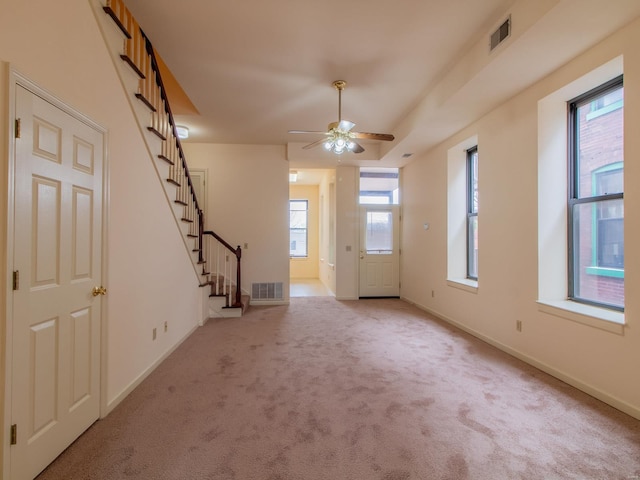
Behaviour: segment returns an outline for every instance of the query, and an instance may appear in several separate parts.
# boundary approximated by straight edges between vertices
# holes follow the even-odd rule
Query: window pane
[[[467,274],[468,278],[477,279],[478,277],[478,216],[469,216],[468,221],[468,270]]]
[[[469,152],[469,163],[470,161],[469,170],[469,192],[470,196],[469,201],[469,213],[478,213],[478,153],[477,148]]]
[[[583,198],[601,194],[623,193],[623,171],[621,167],[623,159],[623,108],[618,108],[601,115],[593,117],[589,115],[594,105],[608,105],[614,101],[623,102],[623,88],[600,95],[578,106],[575,113],[576,155],[576,193],[575,198]],[[599,186],[594,188],[593,174],[598,170],[606,170],[605,166],[621,164],[615,171],[598,173],[603,178],[598,181]]]
[[[307,233],[308,211],[308,200],[290,200],[290,256],[295,257],[305,257],[308,255],[307,248]]]
[[[290,210],[293,211],[306,211],[308,202],[305,200],[291,200],[290,203]]]
[[[290,211],[290,228],[307,228],[307,210],[303,211]]]
[[[398,204],[399,200],[398,190],[399,188],[399,168],[368,167],[360,168],[359,204]]]
[[[467,278],[474,280],[478,280],[478,187],[478,150],[476,146],[467,151]]]
[[[391,198],[387,196],[369,195],[360,195],[359,200],[359,204],[390,204]]]
[[[306,230],[300,230],[290,229],[290,256],[301,257],[307,257],[307,234]]]
[[[623,170],[621,166],[618,168],[614,168],[610,170],[597,172],[595,174],[595,195],[604,195],[623,192]]]
[[[573,209],[573,243],[574,247],[573,256],[573,296],[579,299],[615,306],[620,308],[624,307],[624,244],[623,199],[618,199],[575,205]]]
[[[367,254],[391,254],[393,247],[393,233],[392,212],[373,212],[369,211],[367,214],[366,237],[366,248]]]

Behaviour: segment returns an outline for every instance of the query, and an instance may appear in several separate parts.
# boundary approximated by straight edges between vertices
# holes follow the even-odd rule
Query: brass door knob
[[[98,287],[94,287],[92,291],[92,294],[94,297],[100,295],[105,295],[107,292],[106,288],[105,288],[102,286]]]

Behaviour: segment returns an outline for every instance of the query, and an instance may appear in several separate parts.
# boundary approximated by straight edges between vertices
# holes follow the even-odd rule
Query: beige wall
[[[358,282],[359,222],[358,189],[359,171],[358,167],[341,166],[336,169],[336,287],[335,292],[336,298],[342,300],[357,299],[359,289]]]
[[[640,59],[636,52],[640,39],[640,25],[637,21],[425,154],[419,155],[403,172],[403,220],[402,296],[635,415],[640,417],[640,385],[636,379],[640,358],[639,297],[632,294],[640,289],[640,251],[631,247],[640,244],[640,191],[633,187],[640,179],[640,163],[633,161],[640,148],[640,138],[635,133],[640,123]],[[3,72],[0,81],[0,243],[1,252],[0,299],[10,313],[11,301],[6,296],[6,281],[13,266],[6,248],[6,200],[8,193],[8,65],[107,128],[110,187],[107,274],[106,360],[105,401],[111,407],[167,352],[196,326],[202,315],[201,292],[159,183],[100,33],[91,7],[98,0],[32,0],[25,2],[3,0],[0,9],[0,60]],[[537,304],[537,250],[538,169],[537,104],[542,98],[620,54],[624,54],[626,154],[625,177],[625,222],[627,306],[624,335],[618,335],[541,312]],[[187,143],[187,157],[193,167],[209,169],[209,220],[229,242],[249,246],[243,253],[243,288],[247,289],[252,281],[283,281],[288,298],[289,271],[287,206],[289,189],[284,146],[191,145]],[[447,150],[477,134],[481,158],[480,279],[476,294],[447,285]],[[336,272],[334,290],[338,299],[357,298],[358,237],[357,168],[341,166],[336,171]],[[168,320],[170,332],[153,342],[150,330]],[[0,345],[6,346],[7,311],[1,310]],[[523,321],[523,333],[515,331],[515,320]],[[1,425],[7,426],[3,404]],[[10,385],[0,395],[2,404]]]
[[[287,302],[289,288],[288,209],[289,187],[288,176],[289,166],[285,158],[284,146],[226,145],[185,143],[184,150],[190,167],[208,170],[207,228],[212,229],[232,245],[239,245],[243,248],[242,259],[242,288],[249,293],[252,282],[282,282]]]
[[[319,278],[319,247],[320,225],[319,220],[320,212],[319,189],[318,185],[290,185],[289,190],[289,200],[308,200],[308,256],[305,258],[290,258],[290,278],[295,279],[315,279]]]
[[[148,153],[107,50],[93,11],[94,0],[62,0],[58,1],[30,0],[29,2],[3,1],[0,7],[0,56],[4,71],[0,81],[0,206],[4,207],[7,193],[8,146],[4,135],[8,130],[8,64],[35,83],[106,128],[108,133],[107,154],[110,183],[108,203],[108,252],[104,282],[107,288],[106,347],[103,384],[105,408],[112,408],[160,359],[197,325],[202,315],[201,290],[197,288],[198,281]],[[5,296],[7,279],[11,268],[11,252],[6,252],[6,207],[0,209],[0,248],[3,253],[0,295]],[[9,319],[3,307],[0,320],[0,343],[3,353],[6,342],[5,327]],[[169,322],[169,332],[152,341],[151,328],[161,326],[165,321]],[[9,384],[0,396],[0,402],[10,390]],[[6,305],[10,315],[11,303],[8,297]],[[6,266],[5,251],[9,259]],[[2,445],[6,456],[6,445]]]
[[[335,170],[328,170],[323,176],[319,184],[319,191],[321,206],[321,211],[320,222],[321,226],[320,237],[320,254],[319,277],[322,282],[332,293],[336,291],[335,245],[336,239],[336,220],[335,190],[336,174]]]
[[[403,297],[604,400],[640,418],[640,384],[637,380],[637,367],[640,363],[640,298],[633,293],[640,290],[640,252],[635,246],[640,244],[640,191],[635,187],[640,180],[640,165],[636,160],[640,145],[637,129],[640,125],[640,58],[636,53],[640,41],[640,20],[635,22],[488,114],[429,152],[420,156],[404,168],[402,190],[404,202],[403,217],[402,292]],[[538,160],[546,146],[538,144],[538,102],[567,84],[578,79],[621,54],[624,55],[625,94],[625,237],[626,327],[621,335],[541,311],[538,302],[538,196],[545,196],[545,185],[538,185]],[[449,151],[477,135],[479,158],[479,280],[477,290],[460,288],[447,281],[447,196]],[[522,332],[516,332],[516,320],[522,321]],[[427,222],[431,225],[427,231],[422,226]]]

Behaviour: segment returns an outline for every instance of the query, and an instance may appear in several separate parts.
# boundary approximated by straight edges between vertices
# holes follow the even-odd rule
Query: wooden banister
[[[208,230],[203,232],[203,236],[209,236],[213,238],[236,257],[236,280],[235,278],[236,287],[234,303],[229,306],[236,307],[242,307],[241,292],[241,264],[242,250],[240,246],[234,248],[220,236],[212,231]]]
[[[151,113],[151,120],[147,128],[162,140],[162,146],[158,157],[169,164],[169,177],[167,181],[177,186],[176,202],[184,206],[185,210],[182,220],[189,223],[189,237],[197,238],[198,263],[203,265],[202,275],[209,275],[204,266],[207,260],[204,253],[207,247],[205,238],[213,238],[236,256],[236,292],[233,307],[242,307],[241,296],[241,258],[242,254],[240,246],[234,249],[231,245],[213,231],[204,231],[204,216],[199,204],[187,164],[185,155],[180,141],[154,49],[150,41],[127,8],[122,0],[106,0],[104,10],[113,20],[125,36],[124,51],[120,56],[140,77],[138,91],[135,96],[147,106]],[[215,272],[217,278],[220,272]]]

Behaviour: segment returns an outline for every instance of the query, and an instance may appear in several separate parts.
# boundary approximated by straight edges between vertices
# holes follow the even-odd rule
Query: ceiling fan
[[[346,81],[342,80],[337,80],[332,83],[334,88],[338,91],[338,121],[330,123],[326,132],[316,131],[290,130],[288,133],[297,134],[320,134],[326,137],[301,147],[304,149],[309,149],[317,146],[323,144],[326,150],[331,151],[336,154],[341,154],[345,152],[361,153],[365,150],[355,139],[367,139],[387,141],[394,141],[394,136],[389,134],[358,132],[352,131],[355,124],[347,120],[341,119],[341,98],[342,92],[346,86]]]

